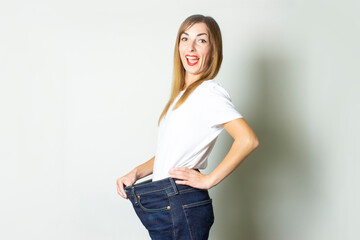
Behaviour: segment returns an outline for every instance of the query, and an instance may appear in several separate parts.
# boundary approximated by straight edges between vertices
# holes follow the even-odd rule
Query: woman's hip
[[[184,185],[174,183],[178,179],[168,178],[160,180],[156,181],[149,180],[141,183],[126,187],[125,190],[134,208],[136,213],[145,227],[147,228],[152,239],[159,239],[168,236],[168,239],[207,239],[210,228],[214,222],[214,218],[212,200],[209,195],[208,190],[199,189]]]

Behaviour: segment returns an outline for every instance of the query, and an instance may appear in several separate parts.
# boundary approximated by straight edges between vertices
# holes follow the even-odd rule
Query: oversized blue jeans
[[[214,216],[212,202],[207,190],[199,189],[184,185],[174,183],[178,179],[167,178],[162,180],[154,181],[149,180],[141,183],[126,187],[125,191],[134,208],[137,215],[148,231],[152,240],[204,240],[208,239],[210,229],[214,222]]]

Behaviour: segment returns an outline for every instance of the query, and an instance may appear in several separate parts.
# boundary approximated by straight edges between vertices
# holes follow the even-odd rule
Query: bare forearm
[[[149,175],[153,173],[153,168],[155,157],[155,156],[151,158],[151,159],[144,163],[138,166],[131,171],[135,173],[137,179],[140,179]]]
[[[246,140],[243,139],[239,140],[235,140],[232,145],[228,153],[222,162],[213,170],[209,176],[211,180],[211,188],[219,183],[236,169],[245,158],[253,151],[257,148],[258,144],[258,143],[257,139],[250,140]]]

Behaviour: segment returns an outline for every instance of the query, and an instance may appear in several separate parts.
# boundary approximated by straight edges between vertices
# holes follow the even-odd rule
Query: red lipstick
[[[199,57],[195,55],[185,55],[185,57],[189,66],[193,66],[196,65],[199,61]]]

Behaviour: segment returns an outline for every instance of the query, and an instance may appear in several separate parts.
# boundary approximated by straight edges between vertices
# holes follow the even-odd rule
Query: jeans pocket
[[[139,195],[135,196],[138,198],[137,201],[141,209],[146,212],[156,212],[165,211],[170,209],[170,203],[167,194],[163,192],[160,192],[156,193]]]
[[[133,200],[134,209],[140,220],[149,232],[150,236],[154,239],[160,239],[160,237],[164,235],[168,236],[172,236],[173,227],[172,224],[172,219],[170,209],[170,205],[169,200],[166,193],[162,192],[155,192],[157,193],[135,195]]]
[[[205,200],[183,205],[183,209],[187,222],[190,232],[192,239],[197,240],[203,240],[208,239],[210,229],[214,222],[214,216],[212,202],[212,198]]]

